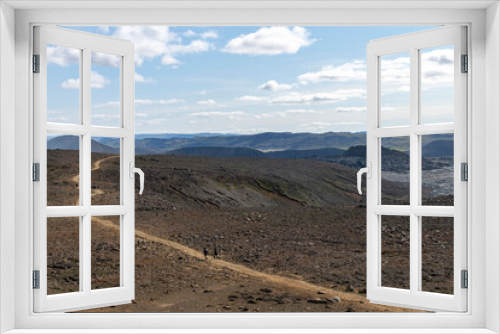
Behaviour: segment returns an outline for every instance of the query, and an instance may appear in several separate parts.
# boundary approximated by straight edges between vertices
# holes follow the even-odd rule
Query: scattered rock
[[[317,294],[322,295],[326,294],[326,292],[322,291],[317,291]]]
[[[260,291],[266,293],[272,293],[273,291],[272,289],[268,288],[261,288]]]
[[[328,300],[324,299],[316,298],[318,299],[313,299],[307,300],[308,303],[319,304],[328,304]]]
[[[338,303],[342,302],[341,301],[340,297],[338,296],[336,296],[328,300],[335,304]]]

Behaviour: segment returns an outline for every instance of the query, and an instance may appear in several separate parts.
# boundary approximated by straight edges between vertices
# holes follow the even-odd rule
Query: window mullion
[[[82,136],[82,146],[80,151],[82,156],[81,160],[81,175],[80,186],[81,192],[80,196],[85,207],[90,209],[91,203],[91,132],[89,131]],[[90,130],[91,122],[91,51],[88,47],[83,50],[82,65],[82,73],[80,85],[82,94],[82,122],[83,126]],[[83,280],[81,282],[83,285],[83,291],[90,294],[91,290],[91,216],[89,210],[82,220],[83,227],[82,228],[83,232],[80,237],[80,241],[82,245],[82,250],[80,254]]]
[[[420,241],[419,220],[421,219],[412,211],[419,203],[420,176],[419,169],[420,163],[419,150],[419,137],[415,132],[419,122],[419,98],[420,94],[419,83],[419,50],[415,48],[410,48],[410,126],[411,130],[410,137],[410,206],[411,210],[410,219],[410,289],[411,293],[416,293],[419,289],[419,283],[421,256],[419,241]]]

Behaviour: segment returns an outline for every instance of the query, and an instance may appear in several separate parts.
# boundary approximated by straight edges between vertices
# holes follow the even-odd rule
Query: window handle
[[[133,179],[134,177],[134,173],[135,173],[139,174],[140,180],[140,188],[139,195],[142,195],[144,188],[144,172],[139,168],[134,167],[134,163],[132,162],[129,163],[130,178]]]
[[[367,178],[371,178],[371,162],[367,162],[367,167],[363,168],[360,169],[357,173],[357,188],[360,195],[362,195],[361,183],[362,179],[362,174],[366,173],[367,174]]]

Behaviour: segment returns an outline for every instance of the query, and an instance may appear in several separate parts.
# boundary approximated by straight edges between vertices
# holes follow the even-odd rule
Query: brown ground
[[[366,225],[363,199],[355,193],[355,184],[347,179],[354,170],[341,166],[332,172],[332,164],[317,162],[300,162],[285,166],[287,173],[261,160],[253,165],[246,159],[244,163],[222,159],[192,158],[159,156],[155,157],[138,157],[137,165],[147,173],[145,195],[136,198],[136,299],[132,304],[96,310],[100,312],[235,312],[244,311],[267,312],[331,312],[410,311],[371,304],[365,299],[366,251]],[[70,224],[49,224],[49,251],[52,239],[53,248],[49,255],[49,291],[56,293],[72,291],[78,287],[78,248],[74,248],[75,228]],[[93,219],[92,234],[93,264],[92,288],[116,286],[119,281],[119,254],[117,217],[97,217]],[[428,221],[424,235],[428,251],[423,255],[430,268],[423,274],[426,291],[448,292],[454,263],[447,260],[453,248],[452,225],[437,221]],[[78,167],[74,169],[77,151],[49,151],[49,165],[54,166],[51,171],[56,177],[49,177],[49,201],[59,205],[60,201],[76,204]],[[409,236],[404,233],[404,221],[395,219],[385,233],[385,256],[390,260],[383,264],[383,272],[391,286],[403,287],[407,279],[405,256],[409,247]],[[116,200],[118,188],[112,180],[117,178],[117,159],[103,154],[93,154],[93,204],[109,204]],[[222,255],[217,259],[213,259],[214,244]],[[206,247],[212,255],[205,261],[202,252]],[[59,196],[59,189],[65,189],[66,196]],[[309,190],[307,184],[314,184],[316,191]],[[50,229],[51,225],[58,225],[60,230]],[[327,171],[335,176],[326,178]],[[439,227],[441,233],[433,233]],[[443,261],[452,265],[443,266]]]

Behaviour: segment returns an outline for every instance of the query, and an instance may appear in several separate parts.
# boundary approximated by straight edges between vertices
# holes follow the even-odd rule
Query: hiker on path
[[[215,243],[214,246],[214,258],[217,258],[219,254],[218,253],[217,245]]]

